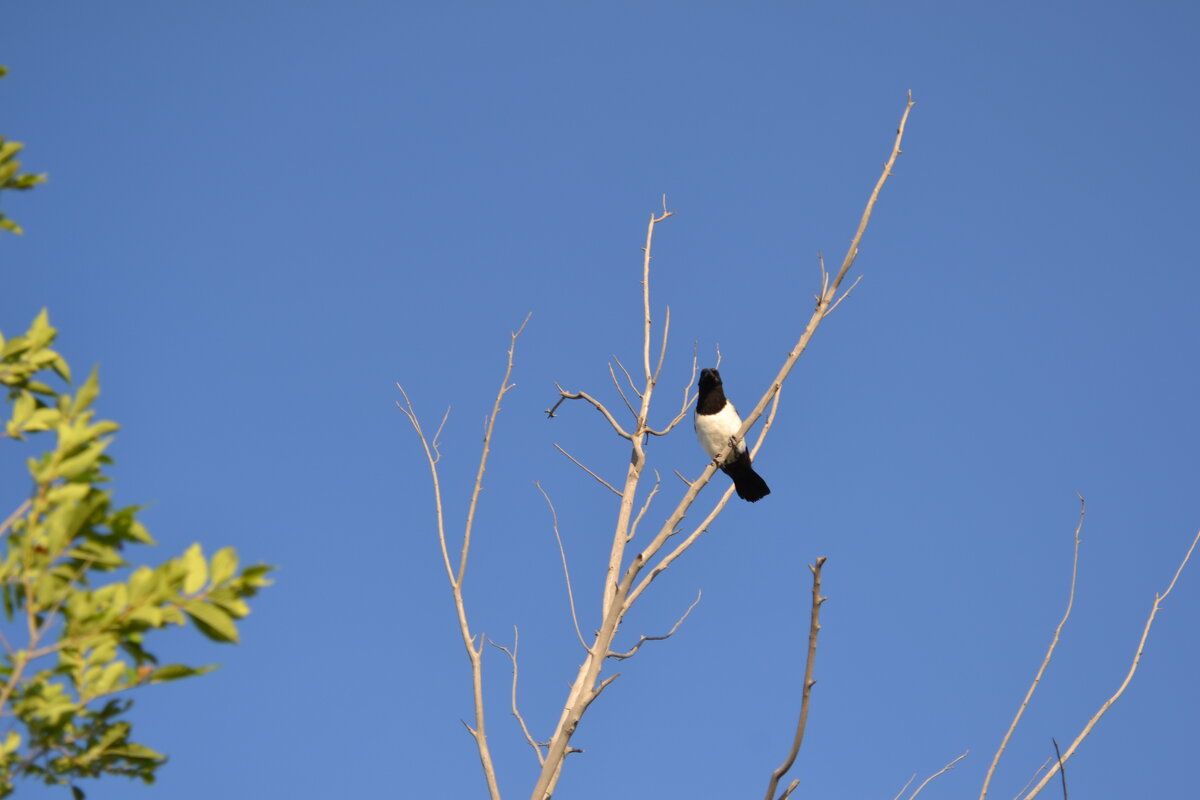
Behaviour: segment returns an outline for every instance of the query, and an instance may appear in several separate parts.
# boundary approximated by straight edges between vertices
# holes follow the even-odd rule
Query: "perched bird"
[[[724,393],[721,377],[716,369],[706,368],[701,371],[694,425],[700,444],[710,458],[715,458],[726,446],[741,427],[742,421],[732,403],[728,401]],[[744,441],[738,440],[721,468],[733,481],[737,495],[746,501],[756,502],[770,493],[767,483],[753,470],[751,458]]]

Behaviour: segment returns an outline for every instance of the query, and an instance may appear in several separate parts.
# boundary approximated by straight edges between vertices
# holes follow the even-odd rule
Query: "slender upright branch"
[[[809,638],[804,673],[800,711],[792,747],[786,758],[772,773],[764,800],[773,800],[779,781],[792,767],[797,757],[803,741],[809,709],[811,690],[815,683],[813,676],[818,636],[820,629],[819,616],[821,607],[827,598],[820,595],[821,583],[821,571],[827,557],[818,557],[813,565],[809,567],[812,574],[812,593]],[[784,793],[785,798],[798,784],[797,780]]]
[[[1061,752],[1057,740],[1052,738],[1052,742],[1054,747],[1060,775],[1062,788],[1063,800],[1068,800],[1067,788],[1065,774],[1065,767],[1063,763]]]
[[[631,415],[636,417],[636,412],[624,392],[616,376],[611,363],[609,363],[608,366],[609,372],[615,387]]]
[[[1074,547],[1070,586],[1066,609],[1054,633],[1043,660],[1027,692],[1001,742],[986,773],[980,794],[980,800],[986,798],[988,788],[1002,756],[1045,672],[1060,639],[1061,633],[1072,611],[1076,585],[1081,532],[1086,512],[1086,502],[1082,495],[1078,495],[1081,505],[1078,523],[1074,533]]]
[[[892,800],[899,800],[902,796],[915,779],[917,773],[914,773],[908,780],[897,794]]]
[[[539,764],[545,763],[541,748],[531,734],[523,717],[519,710],[517,699],[518,671],[517,651],[519,644],[519,630],[514,624],[514,644],[511,650],[493,641],[489,640],[492,645],[508,655],[512,664],[511,701],[511,712],[518,722],[526,740],[534,750]]]
[[[552,525],[560,553],[568,596],[570,610],[575,629],[581,644],[587,651],[588,647],[582,635],[578,622],[572,586],[564,547],[559,530],[556,511],[550,498],[540,483],[535,482],[536,487],[546,500],[552,516]]]
[[[531,318],[528,314],[519,328],[511,334],[506,369],[486,425],[481,457],[466,517],[461,554],[457,570],[452,567],[449,556],[445,528],[445,519],[438,470],[439,456],[436,449],[436,437],[431,441],[426,437],[410,400],[402,387],[397,384],[405,401],[404,405],[397,404],[413,426],[425,451],[434,491],[438,536],[454,600],[461,638],[471,664],[475,722],[474,727],[464,724],[475,741],[491,800],[500,800],[501,796],[486,733],[482,677],[482,655],[485,637],[479,636],[479,645],[475,644],[476,635],[472,633],[466,611],[463,589],[475,514],[485,472],[495,425],[503,397],[514,387],[509,382],[511,378],[516,342]]]
[[[1053,765],[1029,793],[1025,796],[1025,800],[1031,800],[1039,794],[1053,777],[1070,758],[1099,721],[1129,686],[1138,667],[1155,618],[1163,602],[1170,594],[1200,540],[1200,532],[1197,532],[1187,552],[1180,563],[1170,583],[1164,592],[1157,594],[1147,619],[1128,673],[1114,694],[1106,701],[1087,723],[1069,747],[1061,755],[1059,763]]]

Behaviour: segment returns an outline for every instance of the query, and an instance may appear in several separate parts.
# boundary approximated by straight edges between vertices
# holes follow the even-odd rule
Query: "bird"
[[[742,421],[732,403],[726,398],[721,377],[716,368],[706,368],[701,371],[698,386],[698,395],[694,421],[695,430],[700,444],[709,457],[715,459],[737,433],[741,426]],[[763,478],[753,470],[751,457],[743,440],[739,440],[721,466],[722,470],[732,478],[737,495],[748,502],[756,502],[769,494],[770,490]]]

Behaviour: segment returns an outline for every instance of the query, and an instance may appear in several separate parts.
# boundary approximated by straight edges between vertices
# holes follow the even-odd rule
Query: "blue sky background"
[[[137,694],[137,737],[172,756],[153,789],[110,779],[87,787],[89,798],[334,797],[484,797],[466,719],[471,713],[468,672],[435,539],[427,470],[392,384],[402,380],[431,428],[450,404],[442,471],[452,521],[460,522],[510,331],[533,311],[501,418],[479,517],[467,594],[474,626],[508,644],[520,625],[522,709],[539,736],[549,735],[579,659],[547,510],[533,480],[556,500],[585,630],[594,627],[614,499],[551,448],[556,441],[615,482],[629,455],[592,410],[576,406],[547,422],[555,381],[616,401],[604,366],[612,354],[637,362],[643,226],[664,192],[677,214],[657,230],[653,284],[656,319],[671,305],[672,337],[656,420],[676,411],[695,343],[707,364],[719,342],[729,396],[748,409],[765,388],[811,312],[818,249],[840,260],[888,149],[909,88],[917,100],[903,154],[860,252],[860,288],[824,325],[788,383],[777,425],[758,462],[774,493],[754,506],[735,501],[708,536],[657,582],[624,626],[626,640],[665,630],[701,589],[704,598],[672,642],[645,647],[583,721],[558,796],[583,800],[613,797],[757,797],[791,741],[805,641],[810,561],[825,554],[826,606],[809,734],[797,765],[802,797],[888,798],[969,748],[972,754],[921,797],[972,797],[1064,608],[1079,491],[1089,502],[1075,615],[990,796],[1011,798],[1053,748],[1071,738],[1123,678],[1155,592],[1164,588],[1199,524],[1199,270],[1193,253],[1198,10],[1190,3],[287,3],[10,3],[1,13],[0,131],[28,144],[24,162],[51,182],[2,204],[27,235],[0,239],[0,331],[19,332],[46,305],[75,371],[101,365],[101,412],[125,424],[114,447],[119,501],[152,503],[145,517],[166,559],[196,540],[279,566],[277,585],[257,600],[238,647],[214,647],[185,632],[165,644],[177,659],[221,662],[217,674]],[[1200,564],[1192,564],[1161,614],[1134,684],[1066,768],[1072,797],[1182,797],[1194,790],[1195,719],[1200,712]],[[537,767],[508,712],[508,663],[488,652],[489,723],[506,797],[527,797]],[[696,475],[706,462],[687,425],[651,448],[651,466]],[[17,458],[0,464],[6,508],[25,491]]]

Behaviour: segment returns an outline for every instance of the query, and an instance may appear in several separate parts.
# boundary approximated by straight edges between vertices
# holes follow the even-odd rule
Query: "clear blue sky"
[[[840,259],[890,144],[908,89],[917,97],[904,152],[857,261],[863,283],[821,330],[787,386],[779,421],[758,463],[775,492],[756,506],[735,502],[703,542],[662,578],[624,627],[626,637],[665,630],[701,589],[703,600],[672,642],[645,647],[582,723],[560,797],[758,797],[790,742],[799,685],[811,559],[828,555],[823,635],[808,737],[797,768],[804,798],[892,798],[912,772],[925,776],[968,748],[972,754],[921,797],[971,797],[1063,610],[1079,491],[1089,500],[1075,616],[991,795],[1010,798],[1051,751],[1051,737],[1067,742],[1123,678],[1154,593],[1164,587],[1199,523],[1200,274],[1194,248],[1198,10],[1189,3],[315,3],[10,3],[2,12],[0,132],[27,143],[26,168],[51,174],[48,185],[2,202],[27,235],[0,239],[0,330],[16,332],[46,305],[75,370],[101,364],[101,412],[125,424],[114,447],[119,500],[153,504],[145,515],[165,559],[197,540],[280,566],[277,585],[258,600],[239,647],[213,648],[189,634],[172,638],[176,656],[223,663],[215,675],[138,694],[137,736],[172,756],[154,789],[108,780],[87,787],[89,798],[484,797],[475,754],[458,720],[471,714],[467,669],[434,536],[428,477],[416,440],[393,404],[401,379],[431,426],[451,404],[443,467],[453,519],[459,520],[510,331],[532,310],[495,443],[467,593],[477,627],[507,643],[521,625],[522,708],[539,735],[549,733],[579,658],[539,479],[557,502],[585,628],[592,627],[614,502],[551,448],[555,440],[614,481],[629,457],[593,411],[575,406],[548,423],[554,380],[613,399],[605,365],[611,354],[637,359],[641,237],[662,192],[678,213],[658,230],[654,279],[656,317],[670,304],[673,330],[659,415],[671,414],[689,374],[692,342],[708,362],[718,342],[730,397],[749,407],[774,373],[811,311],[818,249]],[[1195,721],[1200,712],[1200,563],[1194,563],[1162,613],[1133,686],[1067,768],[1072,797],[1184,797],[1195,791]],[[490,725],[506,797],[527,797],[536,765],[507,711],[508,665],[489,652]],[[650,452],[662,474],[697,474],[706,462],[686,425]],[[16,462],[2,465],[7,504],[23,491]]]

